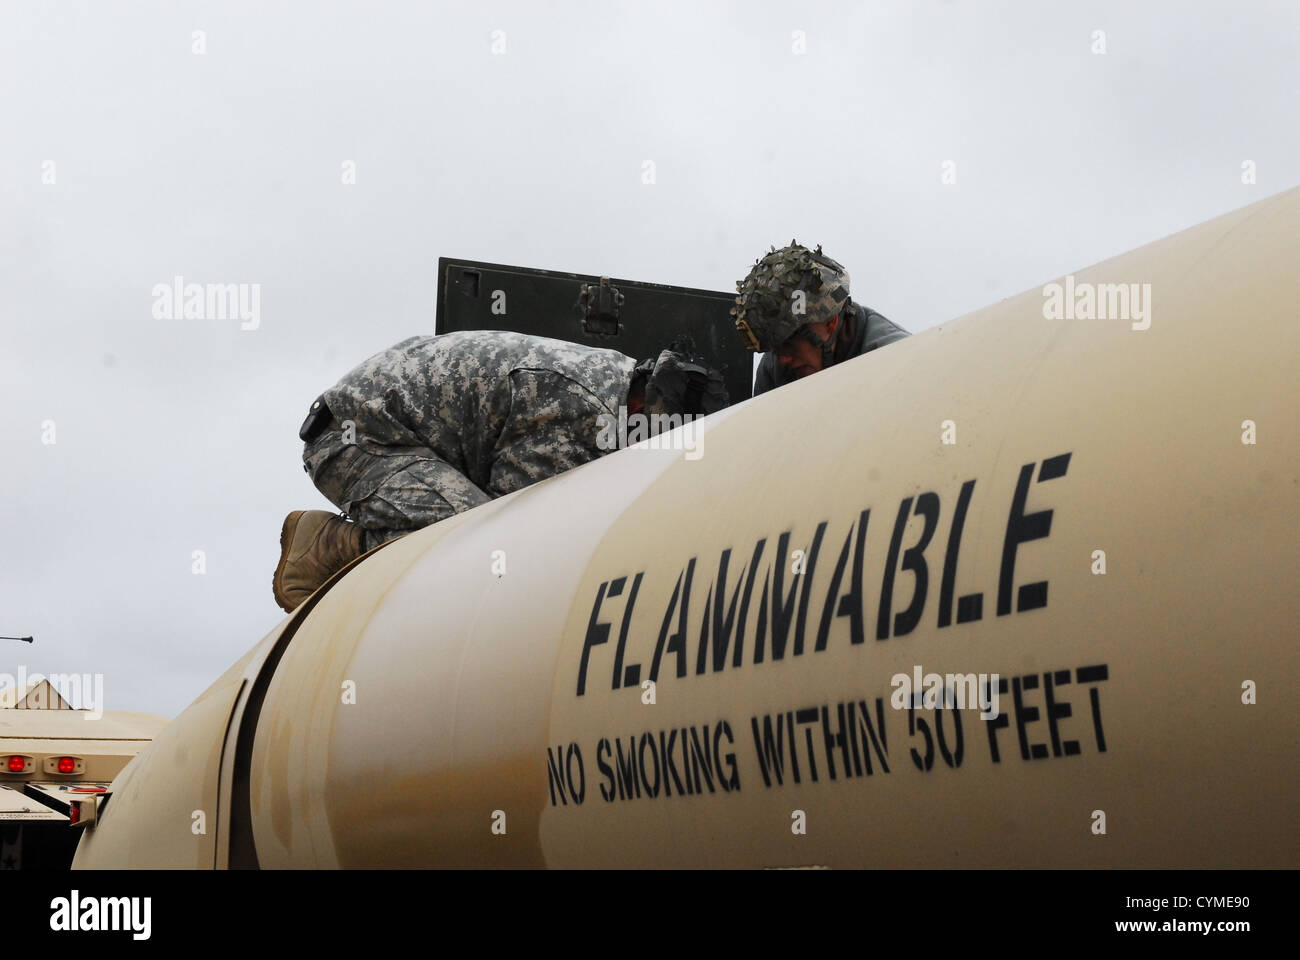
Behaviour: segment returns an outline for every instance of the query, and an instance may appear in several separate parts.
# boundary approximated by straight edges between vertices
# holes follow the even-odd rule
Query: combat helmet
[[[632,372],[633,380],[643,376],[645,412],[652,415],[674,415],[705,416],[727,407],[729,400],[722,372],[708,366],[706,360],[697,353],[693,338],[682,334],[656,357],[640,362]]]
[[[842,311],[849,298],[849,276],[843,265],[823,255],[820,244],[812,251],[792,240],[791,244],[779,249],[771,248],[769,253],[758,260],[745,279],[736,283],[738,295],[730,311],[741,339],[750,351],[765,352],[774,350],[796,333],[802,332],[823,351],[825,362],[830,365],[833,342],[812,334],[806,325],[818,322],[828,323]]]

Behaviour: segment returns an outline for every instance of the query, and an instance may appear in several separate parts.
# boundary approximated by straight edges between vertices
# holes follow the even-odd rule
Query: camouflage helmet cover
[[[741,339],[752,352],[775,350],[800,328],[811,323],[828,322],[840,313],[849,297],[849,274],[842,265],[822,254],[820,245],[812,251],[792,240],[791,245],[778,249],[774,248],[757,261],[744,280],[736,282],[738,297],[730,311]]]
[[[677,338],[655,358],[641,362],[632,372],[633,379],[644,374],[644,402],[646,414],[655,415],[678,415],[705,416],[727,407],[729,400],[722,372],[708,366],[704,358],[696,353],[695,344],[689,336],[684,335]]]

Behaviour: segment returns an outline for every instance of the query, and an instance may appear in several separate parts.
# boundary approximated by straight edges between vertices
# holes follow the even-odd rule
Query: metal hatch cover
[[[753,357],[736,336],[729,312],[735,295],[730,293],[558,271],[440,257],[435,334],[473,330],[502,330],[569,341],[600,348],[615,349],[638,360],[653,358],[680,334],[689,334],[708,364],[722,370],[731,404],[752,396]]]

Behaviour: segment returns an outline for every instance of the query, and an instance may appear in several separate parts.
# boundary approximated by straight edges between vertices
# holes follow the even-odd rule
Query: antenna
[[[14,640],[29,643],[29,644],[34,642],[34,638],[30,636],[26,637],[13,637],[3,636],[5,637],[0,637],[0,639]]]

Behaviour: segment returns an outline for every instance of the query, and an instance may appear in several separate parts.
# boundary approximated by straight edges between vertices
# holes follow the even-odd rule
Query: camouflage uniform
[[[759,258],[744,279],[736,283],[737,297],[731,311],[736,329],[747,349],[764,353],[755,373],[754,396],[800,378],[790,368],[781,364],[776,352],[791,336],[803,336],[822,350],[823,369],[910,336],[906,331],[877,312],[852,301],[849,296],[850,276],[843,266],[823,254],[820,244],[812,251],[794,241]],[[823,337],[812,330],[812,323],[829,323],[837,316],[841,318],[838,332],[833,337]]]
[[[322,395],[333,422],[304,446],[304,467],[319,490],[363,529],[365,550],[594,459],[608,452],[597,445],[600,414],[616,415],[625,402],[635,360],[615,351],[508,332],[475,331],[409,338],[367,359]],[[355,443],[345,443],[345,421],[354,424]]]
[[[846,345],[837,343],[833,363],[839,363],[910,336],[908,332],[876,311],[851,301],[844,308],[841,323],[847,322],[847,316],[852,312],[858,322],[851,338]],[[799,379],[790,368],[781,364],[774,352],[766,352],[758,363],[753,392],[755,396],[759,394]]]

